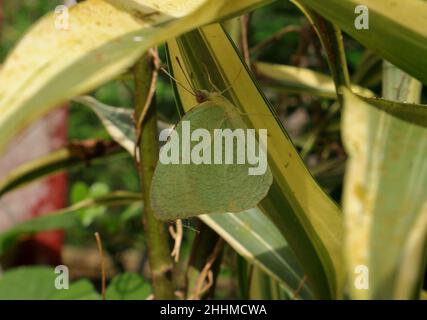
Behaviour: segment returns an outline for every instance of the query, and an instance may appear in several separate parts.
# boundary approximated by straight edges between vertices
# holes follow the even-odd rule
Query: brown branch
[[[301,28],[298,26],[290,25],[283,28],[268,38],[260,42],[256,45],[250,49],[250,53],[254,53],[261,50],[274,43],[275,42],[279,41],[282,37],[289,33],[294,32],[299,32]]]
[[[121,149],[120,145],[114,141],[110,141],[95,139],[87,139],[89,140],[73,141],[69,142],[66,148],[69,150],[70,154],[73,158],[82,160],[88,163],[93,159],[94,159],[117,152]]]
[[[212,267],[216,260],[221,256],[225,243],[223,239],[219,238],[215,246],[213,251],[199,275],[197,279],[194,292],[189,299],[200,299],[203,294],[209,290],[212,286],[214,282],[214,276],[212,271]],[[208,280],[207,284],[204,287],[205,280]]]
[[[96,160],[105,157],[117,154],[123,150],[118,144],[112,141],[95,140],[71,141],[66,147],[59,149],[45,156],[37,158],[22,165],[9,172],[0,182],[0,197],[6,193],[19,188],[30,182],[63,170],[82,165],[88,166],[92,160]]]
[[[307,280],[307,276],[305,275],[304,275],[295,291],[294,291],[292,299],[297,299],[300,293],[300,292],[304,286],[304,285]]]

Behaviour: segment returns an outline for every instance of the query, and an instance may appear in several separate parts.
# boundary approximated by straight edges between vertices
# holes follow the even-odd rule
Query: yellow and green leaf
[[[234,1],[218,0],[214,1],[202,0],[164,0],[160,1],[144,0],[87,0],[71,8],[69,13],[70,23],[68,30],[55,29],[55,13],[48,14],[35,24],[8,56],[0,72],[0,155],[11,137],[33,121],[65,101],[94,89],[119,75],[134,64],[144,51],[182,33],[203,25],[242,13],[269,2],[272,0],[244,0]]]

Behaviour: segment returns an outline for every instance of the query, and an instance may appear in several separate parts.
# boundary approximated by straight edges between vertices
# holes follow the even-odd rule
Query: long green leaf
[[[424,268],[427,225],[427,128],[404,121],[378,109],[346,90],[345,95],[345,106],[343,118],[343,138],[349,157],[345,181],[344,208],[346,219],[347,242],[346,255],[348,263],[349,283],[348,288],[353,298],[381,299],[400,298],[406,299],[416,297],[419,291],[420,276]],[[357,286],[358,281],[369,275],[369,288]],[[402,78],[389,84],[393,91],[402,83]],[[357,270],[360,266],[369,268],[360,275]],[[403,81],[403,92],[407,84]]]
[[[292,92],[310,94],[325,98],[336,99],[336,92],[334,82],[331,78],[323,74],[308,69],[284,65],[261,62],[255,64],[256,73],[264,79],[263,83],[270,87]],[[368,89],[358,86],[352,84],[351,88],[354,93],[358,94],[360,98],[379,109],[408,122],[423,126],[427,126],[427,105],[405,102],[393,101],[375,97],[373,92]]]
[[[126,108],[107,105],[91,96],[80,96],[72,99],[74,101],[88,107],[96,114],[103,125],[112,138],[132,155],[134,154],[135,129],[134,112],[131,110]],[[158,121],[158,128],[161,130],[172,127],[172,125],[159,119]]]
[[[24,127],[62,102],[89,91],[114,78],[134,64],[144,51],[171,38],[202,25],[241,13],[272,1],[270,0],[239,0],[235,1],[219,0],[165,0],[160,2],[151,0],[86,0],[71,8],[69,13],[70,25],[68,30],[59,30],[55,28],[56,16],[52,13],[45,16],[32,28],[9,55],[0,72],[0,155],[11,137]]]
[[[0,197],[6,193],[24,186],[33,181],[56,172],[82,165],[86,165],[90,162],[99,160],[101,158],[108,157],[119,154],[121,151],[120,147],[114,142],[89,140],[91,141],[86,141],[74,142],[65,147],[55,151],[49,154],[28,162],[18,167],[7,174],[0,182]]]
[[[291,92],[311,94],[317,96],[332,99],[337,99],[336,91],[333,79],[326,75],[304,68],[296,67],[288,65],[273,64],[264,62],[258,62],[254,65],[257,74],[263,79],[263,83],[270,87],[280,89]],[[352,90],[360,95],[370,97],[374,95],[370,90],[357,86],[352,86]]]
[[[251,271],[249,287],[249,294],[248,298],[251,300],[286,300],[292,298],[297,297],[298,293],[294,294],[285,290],[273,279],[266,274],[260,269],[255,266]]]
[[[427,105],[415,103],[411,103],[409,100],[406,102],[402,102],[383,99],[363,97],[359,95],[359,98],[363,100],[367,103],[374,107],[387,113],[406,122],[412,123],[420,126],[427,127]]]
[[[386,59],[410,74],[427,85],[427,61],[425,58],[427,54],[427,30],[426,26],[427,16],[427,2],[420,0],[407,0],[403,1],[387,0],[324,0],[320,1],[316,0],[297,0],[308,6],[331,21],[368,48],[373,50]],[[359,5],[365,5],[369,10],[369,29],[365,30],[358,30],[355,26],[355,20],[357,16],[354,9]]]

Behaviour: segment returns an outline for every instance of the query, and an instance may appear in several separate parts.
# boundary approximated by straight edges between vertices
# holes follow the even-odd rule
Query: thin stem
[[[104,253],[101,238],[98,232],[95,232],[95,236],[101,261],[101,265],[102,285],[102,291],[101,289],[102,296],[102,300],[106,300],[106,279],[105,260]]]
[[[284,27],[274,34],[266,39],[260,42],[250,49],[250,53],[253,53],[258,52],[273,44],[278,41],[287,34],[293,32],[299,32],[301,29],[301,27],[293,25],[289,25]]]
[[[241,17],[241,48],[246,63],[250,68],[250,60],[249,41],[249,31],[248,33],[250,18],[249,14]]]
[[[183,227],[182,220],[177,218],[176,223],[176,229],[173,228],[173,226],[169,226],[169,231],[173,238],[175,242],[171,255],[172,256],[176,264],[177,263],[179,262],[181,246],[183,237]]]
[[[136,124],[140,127],[140,143],[136,154],[140,155],[137,161],[140,176],[142,197],[144,202],[143,223],[148,252],[148,256],[154,294],[156,299],[174,299],[174,289],[172,277],[173,266],[173,262],[170,256],[169,237],[165,224],[156,219],[152,208],[149,193],[155,166],[158,160],[159,146],[157,131],[157,122],[155,97],[151,97],[151,103],[147,111],[146,106],[146,102],[150,92],[153,92],[153,85],[152,79],[158,70],[154,62],[157,58],[157,52],[154,50],[149,50],[136,64],[134,68],[135,96],[135,118],[139,120],[144,112],[143,123]]]
[[[327,56],[328,64],[335,84],[338,101],[342,107],[343,101],[343,96],[340,88],[345,87],[350,88],[350,81],[344,47],[343,39],[341,31],[337,26],[325,19],[317,13],[306,6],[300,0],[291,0],[305,15],[315,30],[324,49]]]
[[[297,299],[303,287],[307,280],[307,276],[305,275],[304,275],[295,291],[293,293],[292,299]]]

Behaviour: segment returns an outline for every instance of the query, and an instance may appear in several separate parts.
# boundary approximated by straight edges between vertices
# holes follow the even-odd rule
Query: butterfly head
[[[206,90],[197,90],[199,89],[195,90],[195,96],[198,103],[201,103],[206,101],[214,94]]]

